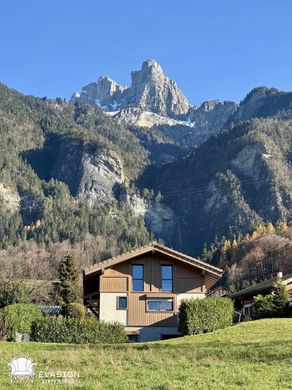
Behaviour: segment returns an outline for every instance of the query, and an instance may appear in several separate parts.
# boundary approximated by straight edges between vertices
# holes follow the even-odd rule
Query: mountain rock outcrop
[[[167,206],[160,202],[154,201],[156,200],[149,201],[140,196],[136,194],[131,195],[124,193],[119,197],[119,202],[122,204],[128,205],[134,214],[138,218],[143,218],[148,229],[155,234],[155,236],[166,241],[170,238],[172,241],[175,237],[176,229],[176,223],[177,223],[175,214],[171,208]]]
[[[90,83],[82,89],[81,93],[76,92],[71,99],[71,103],[79,102],[85,104],[94,104],[105,109],[109,111],[115,110],[120,104],[120,101],[123,95],[123,93],[127,88],[126,86],[122,86],[118,84],[106,76],[104,76],[99,78],[97,82]]]
[[[62,144],[57,157],[54,163],[52,171],[52,177],[64,182],[68,185],[72,193],[79,198],[87,199],[91,203],[98,202],[107,202],[114,198],[112,190],[117,183],[122,183],[123,179],[123,167],[120,159],[113,151],[93,145],[85,144],[80,141],[77,142],[71,141]]]
[[[165,76],[161,67],[158,63],[153,60],[143,62],[141,71],[132,71],[131,76],[132,81],[130,87],[121,86],[114,81],[107,77],[100,77],[96,83],[92,83],[84,87],[80,93],[74,93],[70,101],[72,103],[78,102],[83,103],[95,104],[106,110],[111,111],[124,108],[133,107],[141,108],[143,110],[150,111],[165,116],[173,116],[185,114],[189,111],[189,104],[186,97],[182,93],[174,81]]]
[[[82,91],[74,94],[71,99],[71,103],[82,103],[96,105],[103,109],[108,115],[112,116],[122,124],[133,129],[143,128],[148,129],[155,129],[168,138],[171,143],[181,148],[184,153],[198,146],[211,135],[220,132],[228,120],[236,112],[237,104],[233,102],[221,102],[217,100],[206,102],[199,106],[191,105],[176,84],[165,75],[160,65],[152,59],[143,62],[141,70],[131,72],[131,87],[122,86],[107,77],[100,77],[98,81],[85,86]],[[178,156],[175,150],[175,156],[167,155],[166,159],[158,159],[162,164]]]
[[[126,92],[125,106],[131,106],[138,107],[146,111],[150,111],[165,116],[175,116],[185,114],[189,111],[189,104],[187,99],[183,94],[174,81],[165,76],[161,67],[158,63],[153,60],[149,60],[144,62],[140,71],[135,71],[131,73],[132,82],[131,87]]]
[[[264,117],[268,117],[281,114],[287,115],[288,111],[292,110],[292,93],[280,91],[276,88],[258,87],[250,91],[245,98],[240,104],[237,111],[230,117],[230,121],[236,122],[248,120],[254,118]]]
[[[200,137],[202,141],[197,143],[200,143],[205,140],[211,135],[220,132],[224,127],[227,121],[237,110],[238,106],[235,102],[229,101],[224,101],[215,100],[211,101],[207,101],[201,104],[199,107],[191,108],[189,113],[188,120],[193,126]]]

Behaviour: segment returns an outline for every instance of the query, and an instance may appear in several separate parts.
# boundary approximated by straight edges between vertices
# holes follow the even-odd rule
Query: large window
[[[138,264],[140,265],[133,265],[132,268],[132,277],[133,283],[132,290],[135,291],[144,291],[144,265],[142,265]]]
[[[157,311],[161,312],[168,311],[173,311],[173,299],[171,298],[150,298],[148,299],[147,300],[147,311]]]
[[[172,265],[162,265],[161,268],[161,279],[162,277],[161,286],[161,290],[164,291],[172,291],[173,289],[173,269]]]

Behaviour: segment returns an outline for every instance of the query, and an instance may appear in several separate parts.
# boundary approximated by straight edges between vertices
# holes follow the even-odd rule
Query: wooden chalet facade
[[[177,327],[178,320],[177,315],[180,301],[185,298],[205,298],[207,292],[221,278],[223,271],[202,261],[188,256],[156,243],[151,244],[121,255],[98,263],[84,270],[83,274],[84,280],[84,304],[92,309],[100,320],[121,322],[125,327],[130,340],[137,341],[157,340],[172,337],[179,335]]]

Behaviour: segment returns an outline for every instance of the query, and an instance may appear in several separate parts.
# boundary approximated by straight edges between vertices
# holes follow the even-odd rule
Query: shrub
[[[233,317],[233,304],[231,300],[227,298],[207,298],[205,299],[190,299],[182,300],[179,310],[179,330],[184,334],[189,335],[214,331],[214,330],[224,328],[232,325]]]
[[[259,318],[282,317],[291,316],[291,308],[289,305],[289,298],[288,293],[285,286],[282,282],[278,281],[275,285],[271,294],[264,296],[260,294],[255,298],[254,308],[256,316]]]
[[[75,302],[71,303],[67,304],[69,305],[64,305],[62,308],[62,314],[67,317],[75,318],[80,320],[84,320],[86,315],[86,308],[82,304]]]
[[[0,311],[0,338],[7,340],[15,341],[17,333],[30,333],[33,321],[37,321],[43,319],[43,314],[41,310],[37,305],[31,304],[14,304],[6,307]]]
[[[1,278],[0,281],[0,308],[6,307],[6,306],[18,303],[28,303],[29,301],[29,295],[27,287],[25,286],[23,282],[10,279],[6,278]]]
[[[33,341],[46,342],[57,342],[82,344],[83,343],[122,343],[127,341],[127,337],[123,325],[119,323],[110,323],[100,322],[95,318],[83,320],[58,316],[60,317],[47,317],[33,323],[32,328],[31,337]]]

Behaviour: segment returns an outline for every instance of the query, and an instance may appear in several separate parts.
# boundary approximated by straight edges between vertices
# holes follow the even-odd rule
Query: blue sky
[[[292,91],[292,0],[256,0],[126,0],[10,0],[0,2],[0,81],[25,93],[40,96],[69,98],[72,93],[88,83],[105,74],[123,84],[130,84],[130,70],[139,69],[143,60],[153,58],[159,62],[168,76],[174,79],[192,103],[196,103],[215,98],[239,101],[255,86],[266,85]]]

